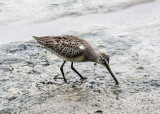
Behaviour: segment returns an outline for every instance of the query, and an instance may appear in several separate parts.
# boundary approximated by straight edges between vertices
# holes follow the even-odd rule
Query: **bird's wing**
[[[85,46],[83,44],[83,40],[75,36],[71,36],[65,35],[67,36],[55,36],[57,37],[52,36],[38,37],[33,36],[36,40],[46,48],[50,50],[52,50],[57,54],[61,56],[63,56],[69,58],[77,57],[83,55],[84,53]]]

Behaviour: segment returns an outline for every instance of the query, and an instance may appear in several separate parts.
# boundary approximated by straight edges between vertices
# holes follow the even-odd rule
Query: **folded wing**
[[[68,57],[66,58],[71,58],[78,57],[84,54],[84,50],[85,46],[81,45],[83,44],[78,37],[72,36],[68,36],[68,35],[66,36],[59,36],[55,37],[51,36],[39,37],[33,36],[37,41],[39,43],[45,47],[47,49],[54,52],[55,53],[61,56]]]

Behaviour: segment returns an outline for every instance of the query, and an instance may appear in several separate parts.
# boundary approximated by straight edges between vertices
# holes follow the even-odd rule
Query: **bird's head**
[[[102,65],[105,66],[107,65],[105,64],[109,64],[109,56],[104,53],[100,53],[98,54],[97,63]]]
[[[112,71],[110,68],[109,63],[109,56],[104,53],[100,53],[98,54],[97,63],[102,65],[106,67],[110,74],[111,74],[117,85],[119,84],[118,80],[117,80]]]

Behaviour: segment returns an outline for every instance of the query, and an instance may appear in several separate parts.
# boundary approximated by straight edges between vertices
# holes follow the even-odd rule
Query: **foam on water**
[[[142,1],[136,0],[131,0],[133,1],[127,0],[116,0],[112,1],[108,0],[97,0],[99,1],[93,0],[78,0],[80,1],[72,0],[26,0],[1,0],[0,3],[0,25],[5,24],[7,24],[20,21],[24,22],[25,21],[32,23],[35,22],[42,22],[50,20],[52,20],[66,16],[74,16],[86,14],[91,13],[106,13],[115,11],[119,10],[136,5],[137,4],[154,1],[155,0],[140,0]]]
[[[136,6],[122,10],[127,7],[132,6],[139,3],[141,3],[135,0],[131,2],[126,0],[114,1],[102,1],[94,2],[94,5],[90,5],[92,4],[91,0],[86,2],[87,1],[81,1],[81,3],[76,3],[78,2],[73,0],[67,1],[64,0],[60,1],[51,1],[53,0],[44,1],[44,0],[37,2],[37,0],[32,0],[34,1],[28,0],[21,1],[15,0],[4,0],[0,2],[2,11],[0,13],[0,24],[1,22],[0,31],[1,36],[0,39],[0,44],[4,43],[17,41],[22,40],[27,40],[32,39],[32,35],[60,35],[69,34],[80,35],[84,34],[86,36],[94,35],[98,30],[100,37],[106,37],[105,34],[109,35],[126,34],[146,28],[150,28],[155,26],[159,26],[160,20],[159,6],[160,0],[150,3]],[[78,16],[74,15],[70,15],[72,11],[76,11],[76,14],[82,14]],[[142,2],[148,2],[151,0],[143,0]],[[42,22],[50,19],[54,21]],[[96,6],[97,8],[102,10],[98,11],[96,10]],[[104,13],[108,11],[114,13]],[[112,12],[117,10],[121,10],[122,11]],[[56,20],[53,20],[53,17],[56,17]],[[89,9],[86,7],[93,7]],[[64,8],[58,8],[62,6]],[[32,24],[36,22],[40,23]]]

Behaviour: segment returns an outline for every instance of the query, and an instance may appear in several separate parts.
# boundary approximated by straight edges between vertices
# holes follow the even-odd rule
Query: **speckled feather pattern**
[[[51,36],[37,37],[33,36],[37,41],[47,49],[51,51],[57,55],[62,57],[65,58],[75,58],[82,57],[83,55],[83,60],[80,61],[86,61],[88,57],[89,58],[91,58],[86,55],[88,55],[88,51],[91,52],[93,52],[91,55],[95,53],[94,52],[93,48],[90,45],[87,41],[81,38],[74,36],[68,35],[64,35],[66,36]]]

